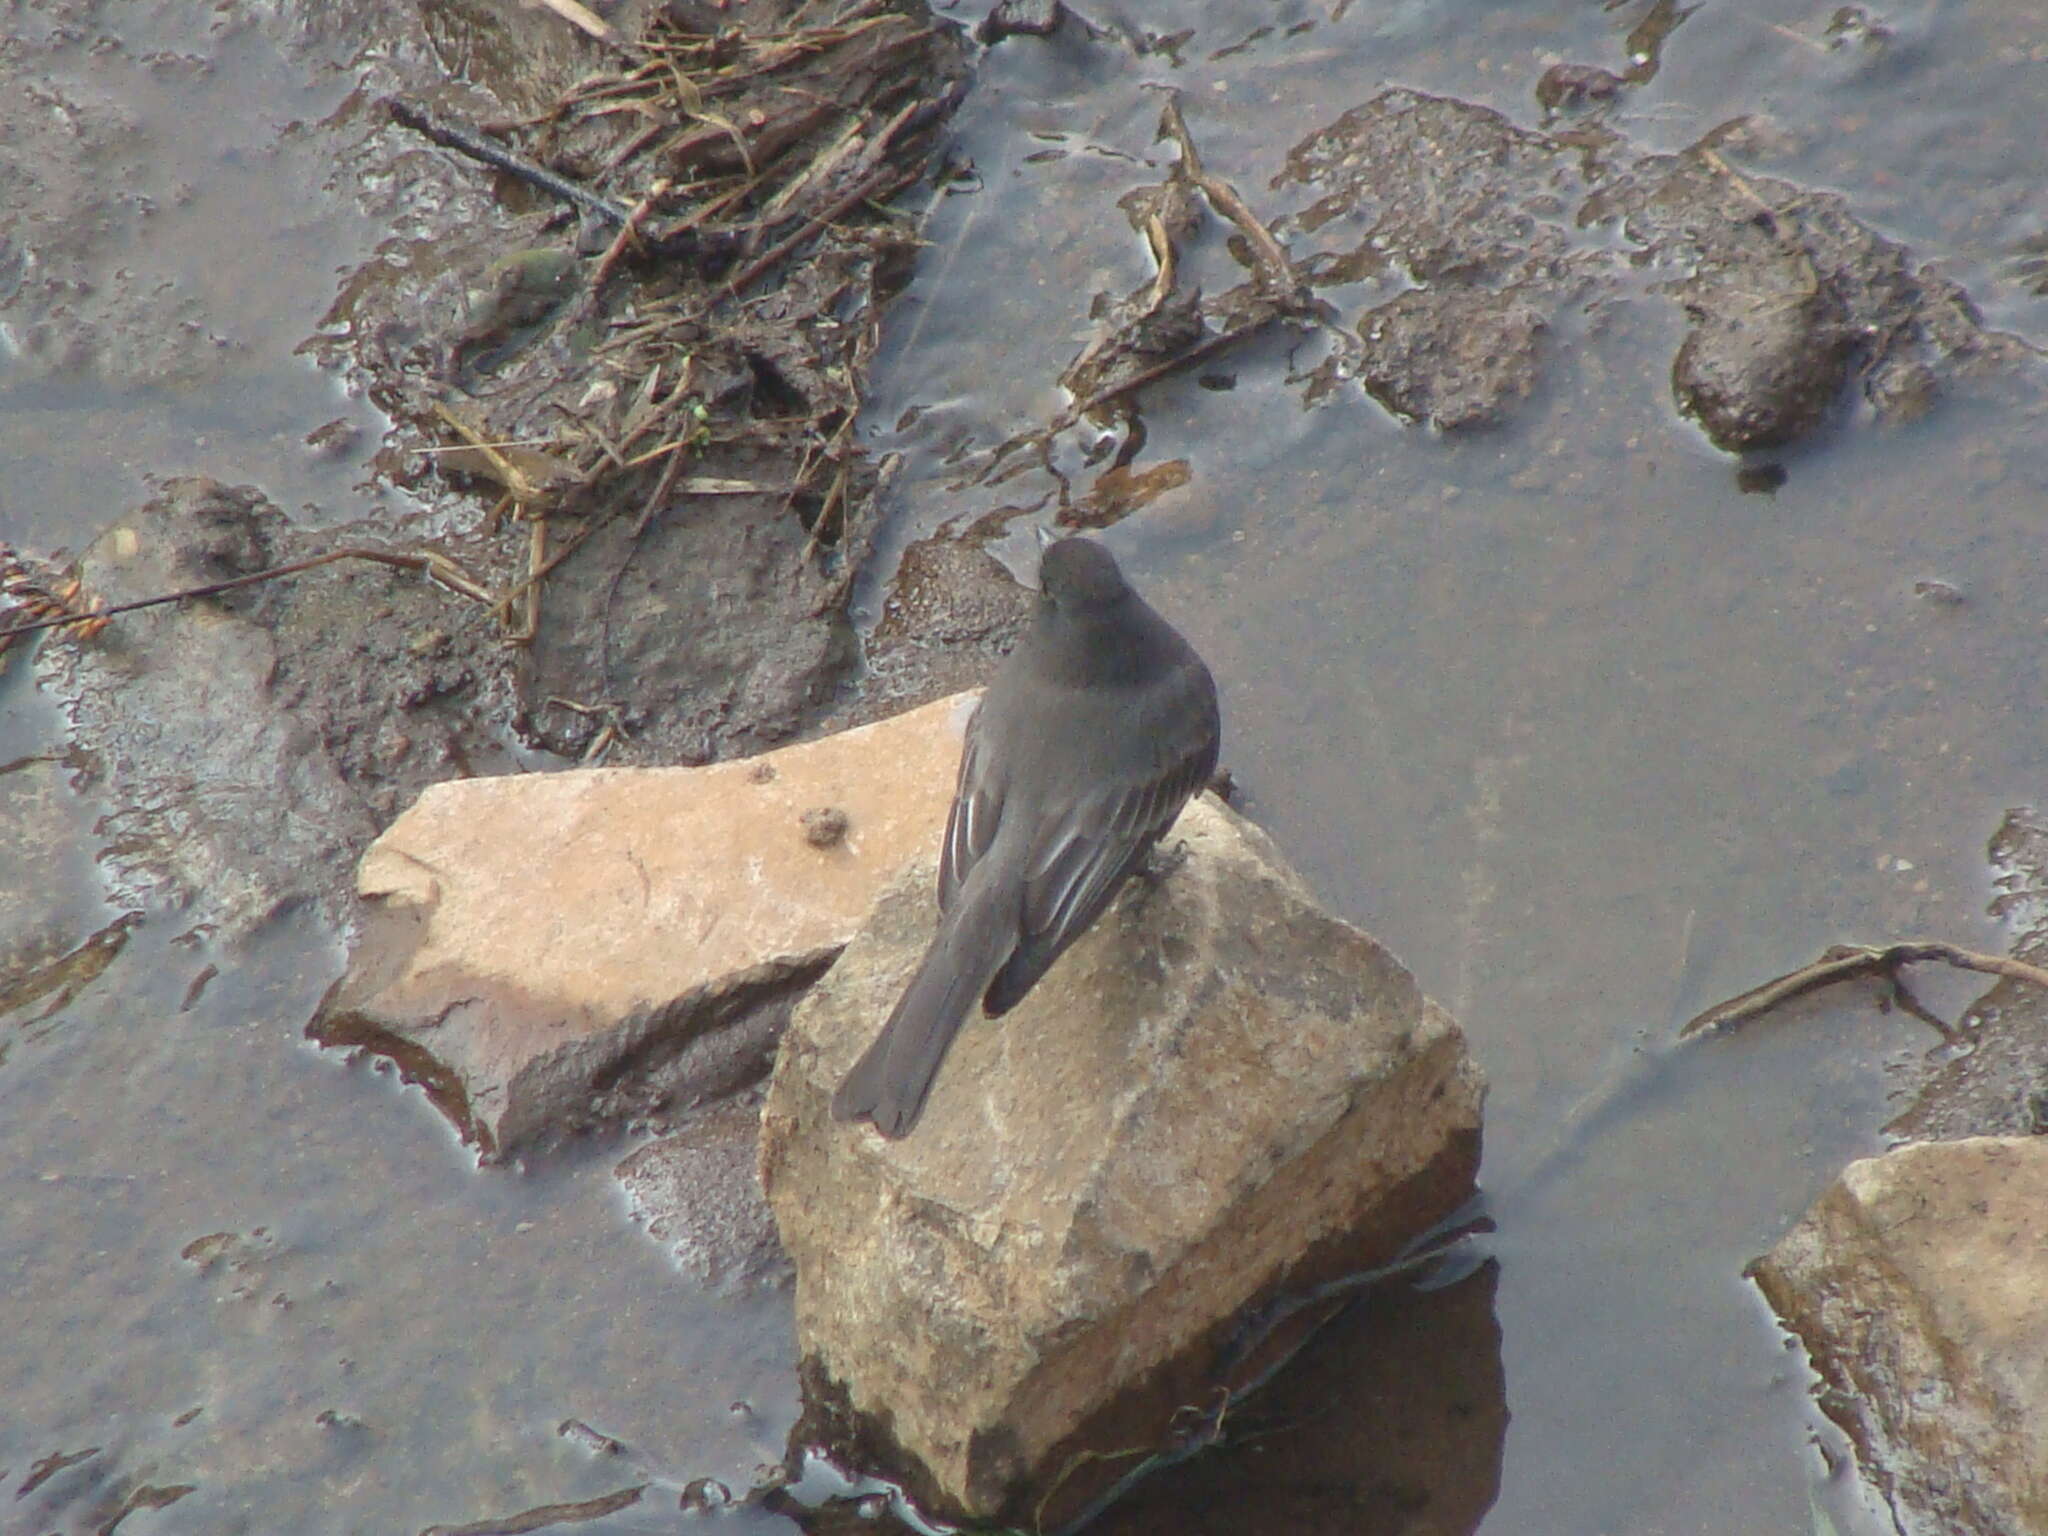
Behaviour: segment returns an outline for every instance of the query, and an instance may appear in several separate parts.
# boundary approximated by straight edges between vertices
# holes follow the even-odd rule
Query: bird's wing
[[[984,1004],[990,1014],[1000,1014],[1022,998],[1057,958],[1101,914],[1153,844],[1169,829],[1190,796],[1198,790],[1213,767],[1215,748],[1212,738],[1147,781],[1090,795],[1049,820],[1032,852],[1026,871],[1020,942],[1016,951],[992,982]]]
[[[997,776],[984,770],[981,748],[981,710],[979,704],[966,729],[959,773],[941,851],[937,900],[942,913],[950,911],[963,880],[993,842],[1001,810],[1001,787]]]

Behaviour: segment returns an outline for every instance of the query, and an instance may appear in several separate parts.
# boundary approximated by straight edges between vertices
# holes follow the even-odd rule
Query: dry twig
[[[438,585],[486,605],[497,602],[493,594],[469,577],[452,559],[438,552],[410,553],[349,546],[298,561],[196,587],[99,608],[87,613],[51,617],[0,629],[0,644],[33,632],[74,625],[92,626],[87,633],[96,633],[113,616],[177,602],[205,598],[345,560],[357,559],[420,572]]]
[[[1939,941],[1906,941],[1883,946],[1833,946],[1816,961],[1709,1008],[1686,1023],[1679,1032],[1681,1038],[1736,1028],[1809,991],[1864,976],[1879,976],[1889,981],[1910,1011],[1939,1030],[1947,1038],[1953,1038],[1953,1029],[1917,1007],[1903,991],[1899,971],[1908,964],[1937,961],[1959,968],[2021,981],[2048,991],[2048,970],[2020,960],[1980,953]]]
[[[1252,250],[1259,280],[1270,296],[1292,306],[1306,300],[1307,290],[1286,251],[1232,185],[1207,170],[1180,113],[1176,96],[1168,95],[1161,122],[1180,148],[1180,172],[1204,194],[1205,199],[1243,233]]]

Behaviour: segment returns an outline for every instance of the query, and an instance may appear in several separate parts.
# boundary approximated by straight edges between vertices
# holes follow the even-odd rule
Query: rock
[[[1594,188],[1576,215],[1582,227],[1615,220],[1646,263],[1685,274],[1665,288],[1686,310],[1691,328],[1672,369],[1676,400],[1728,451],[1765,449],[1794,439],[1824,421],[1844,391],[1859,391],[1883,421],[1923,414],[1949,380],[1992,372],[2012,374],[2024,351],[2013,338],[1988,330],[1962,288],[1930,267],[1914,268],[1911,252],[1857,220],[1844,197],[1730,167],[1718,152],[1639,157]]]
[[[1285,239],[1300,231],[1296,259],[1317,283],[1352,288],[1363,276],[1396,290],[1375,297],[1355,323],[1363,349],[1356,365],[1358,380],[1387,410],[1442,430],[1468,430],[1502,423],[1537,386],[1543,336],[1602,261],[1567,230],[1562,210],[1584,192],[1580,156],[1552,136],[1519,128],[1497,111],[1396,87],[1296,143],[1272,186],[1313,192],[1316,202],[1275,229]]]
[[[1018,583],[994,556],[975,544],[940,537],[922,541],[905,549],[868,646],[869,675],[864,692],[904,707],[928,700],[936,689],[952,693],[988,677],[996,658],[1008,652],[1029,617],[1036,593]]]
[[[1752,1272],[1773,1307],[1803,1341],[1826,1383],[1820,1403],[1854,1440],[1864,1470],[1904,1533],[1996,1533],[2001,1536],[2048,1532],[2048,1189],[2048,1139],[1977,1138],[1911,1145],[1850,1165],[1836,1183]]]
[[[1548,324],[1538,307],[1512,295],[1460,294],[1461,322],[1452,324],[1444,297],[1413,289],[1360,317],[1358,329],[1368,351],[1360,381],[1385,408],[1408,420],[1425,421],[1445,432],[1499,425],[1514,408],[1533,393],[1538,379],[1541,340]]]
[[[699,768],[592,770],[435,784],[364,855],[357,878],[366,913],[348,974],[308,1030],[322,1044],[366,1047],[396,1059],[486,1157],[507,1155],[548,1135],[651,1113],[669,1101],[733,1091],[762,1074],[790,1002],[825,968],[861,922],[882,882],[919,848],[936,847],[949,803],[970,696],[961,695],[876,724],[756,758]],[[807,835],[805,815],[825,806],[844,816],[842,837],[822,846]]]
[[[1923,1080],[1910,1086],[1911,1102],[1885,1129],[1887,1136],[1908,1141],[1956,1140],[1974,1136],[2033,1136],[2048,1133],[2048,1000],[2040,990],[2016,979],[2002,978],[1971,1005],[1960,1022],[1968,1048],[1928,1053],[1907,1064]],[[2012,956],[2036,965],[2048,964],[2048,820],[2037,807],[2009,807],[1988,848],[1997,893],[1990,906],[1991,915],[2012,934]]]
[[[954,1046],[917,1130],[899,1143],[830,1120],[828,1098],[905,985],[935,926],[933,859],[911,865],[880,899],[865,929],[794,1015],[763,1113],[762,1170],[772,1210],[797,1272],[797,1323],[812,1416],[828,1439],[902,1480],[919,1505],[941,1517],[1060,1523],[1130,1465],[1087,1455],[1163,1442],[1176,1406],[1211,1401],[1236,1319],[1279,1292],[1379,1262],[1466,1197],[1477,1165],[1482,1084],[1457,1027],[1373,939],[1322,912],[1262,834],[1205,795],[1192,804],[1164,845],[1185,842],[1186,859],[1159,880],[1136,882],[1010,1015],[971,1022]]]
[[[1692,325],[1673,362],[1673,393],[1682,411],[1695,419],[1718,447],[1736,453],[1781,447],[1807,436],[1823,421],[1843,389],[1849,370],[1851,339],[1840,303],[1816,278],[1812,263],[1754,258],[1733,282],[1699,278],[1681,289]]]
[[[290,643],[247,615],[255,598],[244,592],[125,613],[89,645],[43,647],[39,657],[47,689],[63,702],[89,776],[123,812],[109,824],[103,862],[124,905],[169,899],[228,937],[244,935],[284,908],[311,903],[333,912],[339,878],[375,829],[371,812],[344,780],[319,719],[294,707],[285,673]],[[257,492],[195,477],[169,480],[158,496],[93,542],[82,561],[85,584],[110,605],[251,574],[271,563],[284,519]]]
[[[756,1174],[760,1108],[757,1095],[708,1106],[690,1117],[680,1130],[642,1145],[615,1167],[614,1175],[627,1194],[633,1219],[644,1224],[650,1237],[668,1248],[681,1267],[708,1288],[728,1292],[780,1282],[790,1273]]]
[[[1065,18],[1065,9],[1060,0],[1000,0],[977,28],[975,38],[987,47],[1014,36],[1050,37],[1056,33]]]

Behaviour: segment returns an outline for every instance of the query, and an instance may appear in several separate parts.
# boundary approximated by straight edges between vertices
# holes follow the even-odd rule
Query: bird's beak
[[[1052,527],[1041,524],[1034,529],[1039,551],[1042,555],[1045,549],[1058,540],[1058,535]]]

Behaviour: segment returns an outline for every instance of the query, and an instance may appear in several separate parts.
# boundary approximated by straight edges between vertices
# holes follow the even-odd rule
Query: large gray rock
[[[934,928],[933,860],[912,864],[791,1021],[763,1115],[762,1169],[775,1219],[797,1270],[797,1322],[807,1381],[833,1435],[905,1481],[915,1500],[941,1516],[1058,1521],[1131,1464],[1086,1457],[1163,1439],[1174,1407],[1215,1399],[1215,1367],[1244,1311],[1278,1292],[1377,1262],[1468,1195],[1477,1163],[1482,1083],[1455,1024],[1372,938],[1322,912],[1262,834],[1205,796],[1192,804],[1164,846],[1185,841],[1187,858],[1158,884],[1137,882],[1010,1015],[971,1022],[954,1046],[916,1131],[898,1143],[829,1119],[829,1096],[905,985]]]
[[[2048,1139],[1975,1138],[1913,1145],[1853,1164],[1753,1271],[1774,1309],[1802,1339],[1827,1385],[1821,1404],[1855,1441],[1864,1470],[1907,1536],[2043,1536],[2048,1530]]]

